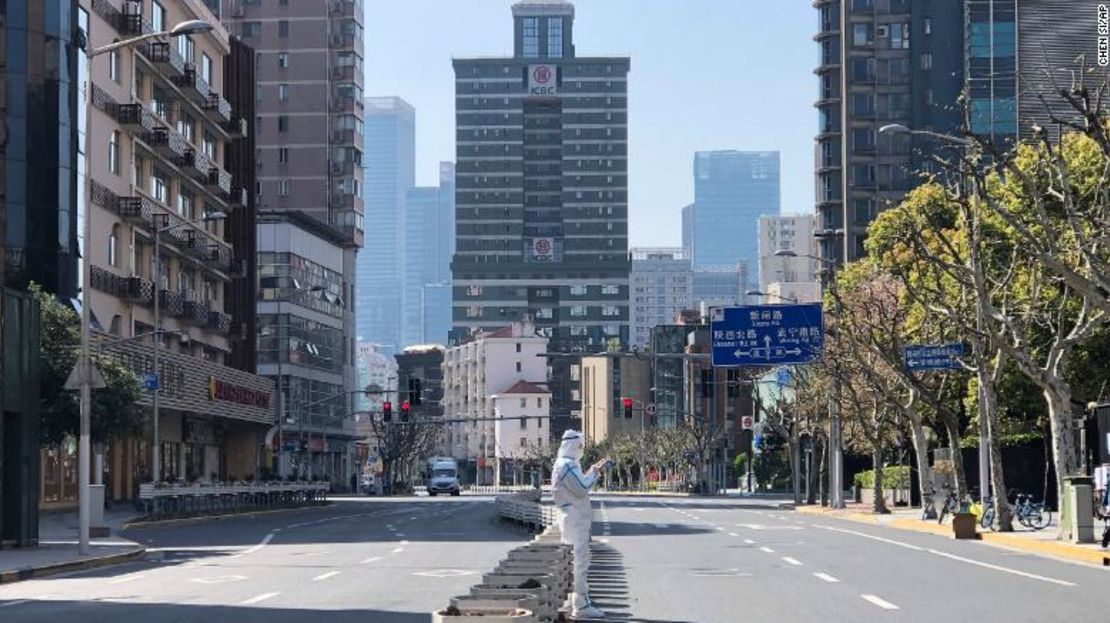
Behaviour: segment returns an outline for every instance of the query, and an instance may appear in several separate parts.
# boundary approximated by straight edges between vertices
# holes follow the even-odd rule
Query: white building
[[[468,422],[449,424],[446,429],[447,445],[452,456],[476,469],[476,479],[481,485],[493,482],[496,435],[493,419],[496,415],[492,397],[509,389],[518,381],[523,380],[541,383],[547,376],[547,360],[543,356],[547,351],[547,338],[536,335],[533,325],[526,323],[515,323],[509,326],[487,333],[479,333],[472,341],[447,349],[443,364],[444,412],[445,418],[473,420]],[[481,421],[477,418],[489,418]]]
[[[356,360],[359,388],[364,390],[367,386],[374,385],[387,392],[391,392],[396,389],[397,377],[397,363],[394,358],[383,353],[381,345],[369,342],[358,342],[357,347]],[[381,404],[386,400],[386,393],[368,395],[362,394],[357,395],[358,411],[380,411]]]
[[[787,216],[762,216],[759,220],[759,290],[765,294],[764,303],[799,302],[811,302],[820,300],[820,290],[817,277],[818,262],[815,258],[818,250],[814,230],[814,215],[791,215]],[[775,255],[781,251],[787,251],[794,255]]]
[[[519,484],[524,464],[537,458],[537,451],[549,447],[550,429],[550,404],[551,392],[536,384],[521,379],[505,390],[489,397],[497,420],[494,424],[495,485],[499,485],[506,480],[512,480],[513,484]]]
[[[679,312],[690,307],[692,303],[693,276],[689,251],[681,248],[633,248],[630,252],[632,266],[630,276],[630,327],[631,345],[642,347],[649,345],[651,328],[661,324],[671,324]]]

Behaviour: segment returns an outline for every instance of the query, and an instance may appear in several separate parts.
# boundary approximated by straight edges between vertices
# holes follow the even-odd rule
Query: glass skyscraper
[[[692,256],[694,268],[734,266],[739,262],[745,263],[749,271],[758,265],[758,220],[761,215],[778,215],[780,211],[780,152],[713,151],[696,153],[694,162],[695,190],[692,225]]]

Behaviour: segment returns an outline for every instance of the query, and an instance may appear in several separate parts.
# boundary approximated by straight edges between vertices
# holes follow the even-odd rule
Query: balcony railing
[[[120,218],[125,222],[149,227],[153,221],[154,206],[154,202],[142,196],[131,196],[129,197],[118,197],[116,204],[116,211]]]
[[[174,160],[184,157],[189,144],[180,133],[173,129],[164,127],[154,129],[143,133],[142,137],[143,141],[153,148],[159,154],[169,159]]]
[[[247,136],[248,132],[248,124],[246,118],[232,118],[222,124],[223,128],[231,138],[243,138]]]
[[[125,279],[124,298],[130,301],[144,305],[148,305],[152,304],[154,288],[154,283],[150,280],[140,276],[133,276]]]
[[[161,42],[155,41],[148,45],[147,53],[151,62],[161,68],[164,73],[171,79],[182,77],[184,74],[186,66],[185,60],[180,54],[175,46],[169,42]]]
[[[153,130],[155,126],[155,117],[143,104],[133,103],[131,104],[120,104],[117,108],[117,121],[126,129],[134,131],[144,132]]]
[[[229,205],[236,207],[245,207],[249,205],[249,199],[246,188],[242,187],[237,184],[233,184],[228,200]]]
[[[171,317],[180,317],[184,315],[184,305],[185,301],[183,293],[165,289],[163,289],[158,292],[161,313]]]
[[[361,246],[363,241],[363,214],[355,210],[335,210],[330,212],[330,222],[332,226],[344,232],[353,243]]]
[[[211,244],[207,247],[207,252],[203,259],[206,265],[219,270],[226,271],[230,268],[232,257],[232,253],[230,249],[221,245]]]
[[[186,232],[186,238],[183,247],[187,253],[199,259],[203,259],[207,256],[209,241],[205,235],[196,230],[190,230]]]
[[[179,166],[183,167],[186,173],[194,179],[200,182],[205,182],[215,165],[211,157],[201,151],[195,151],[188,147],[186,155],[178,160]]]
[[[210,310],[207,318],[206,327],[225,335],[229,334],[231,330],[231,325],[232,319],[230,315],[218,311]]]
[[[330,209],[349,210],[355,210],[359,205],[359,198],[352,193],[340,192],[331,192],[329,204]]]
[[[353,65],[336,65],[331,68],[331,77],[335,80],[345,82],[355,82],[357,77],[356,67]]]
[[[333,160],[330,165],[330,170],[333,175],[352,175],[355,171],[355,164],[352,160],[335,161]]]
[[[202,108],[212,120],[218,123],[225,123],[231,121],[231,114],[232,110],[229,102],[217,93],[210,93],[206,101],[203,103]]]
[[[331,105],[332,111],[337,112],[354,113],[361,104],[356,98],[347,96],[338,96],[332,99]]]
[[[206,181],[206,185],[219,190],[224,198],[230,198],[232,182],[232,174],[217,166],[213,166],[209,173]]]
[[[331,143],[339,145],[356,145],[361,146],[356,141],[356,135],[355,130],[351,129],[345,130],[337,130],[332,132],[331,137]]]
[[[185,295],[185,301],[183,307],[183,315],[185,320],[193,323],[202,326],[207,324],[209,312],[210,312],[209,303],[200,301],[195,293],[190,292]]]
[[[174,79],[175,84],[182,88],[187,97],[188,97],[198,105],[202,105],[206,104],[211,93],[209,84],[203,78],[194,63],[187,63],[183,75]]]

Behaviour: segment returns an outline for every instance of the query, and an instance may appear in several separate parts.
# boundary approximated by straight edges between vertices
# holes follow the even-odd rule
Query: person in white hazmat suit
[[[598,480],[599,471],[608,461],[602,460],[592,466],[584,474],[580,465],[584,442],[581,432],[569,430],[564,433],[552,473],[552,493],[555,504],[560,510],[559,525],[562,543],[572,545],[574,583],[571,604],[571,619],[592,619],[605,617],[604,611],[592,605],[589,598],[588,581],[590,532],[592,521],[592,511],[589,493]]]

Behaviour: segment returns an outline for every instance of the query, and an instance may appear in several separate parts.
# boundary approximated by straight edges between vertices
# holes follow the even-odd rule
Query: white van
[[[436,459],[429,462],[426,483],[426,488],[429,495],[435,497],[439,492],[456,496],[460,495],[460,487],[458,477],[458,469],[457,462],[453,459]]]

